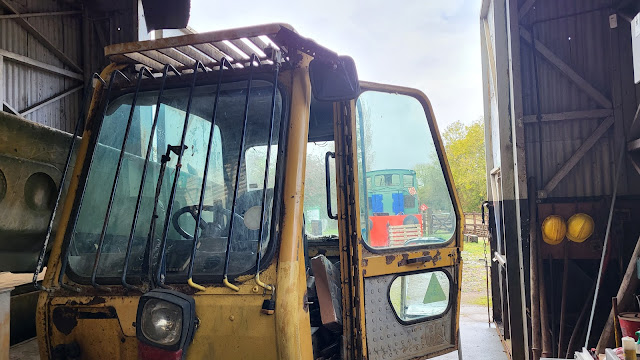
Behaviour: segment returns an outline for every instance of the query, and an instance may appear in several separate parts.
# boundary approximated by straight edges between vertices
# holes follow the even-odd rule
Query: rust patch
[[[104,297],[100,297],[96,296],[97,297],[93,297],[86,305],[91,305],[104,304],[106,303],[106,299]]]
[[[434,266],[438,263],[436,262],[442,259],[442,258],[440,250],[437,250],[437,251],[434,257],[433,255],[432,262]]]
[[[73,308],[65,307],[56,307],[53,311],[52,316],[52,320],[57,330],[68,336],[77,325],[77,309]]]
[[[363,267],[367,267],[368,265],[368,259],[366,258],[365,257],[362,261],[362,265]]]
[[[395,256],[393,255],[387,255],[385,258],[387,266],[388,265],[389,265],[395,260]]]
[[[308,293],[306,290],[303,296],[303,309],[307,314],[309,311],[309,304]]]
[[[87,306],[105,304],[106,302],[106,298],[98,296],[92,298],[87,302],[86,303],[77,301],[78,300],[70,300],[66,302],[66,305],[71,306]]]
[[[423,254],[423,256],[430,256],[430,251],[425,251],[421,254]]]

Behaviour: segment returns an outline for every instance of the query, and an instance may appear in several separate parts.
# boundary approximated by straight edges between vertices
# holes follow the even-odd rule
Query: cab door
[[[349,271],[351,285],[349,299],[342,303],[352,313],[350,329],[344,328],[354,347],[354,356],[371,359],[401,359],[428,358],[457,350],[459,345],[458,327],[460,302],[462,231],[463,222],[461,210],[440,136],[428,98],[418,90],[387,85],[361,82],[361,92],[358,98],[343,107],[343,126],[338,126],[338,135],[343,138],[337,150],[342,165],[338,175],[340,183],[345,185],[338,203],[345,204],[342,219],[346,242],[343,271]],[[395,214],[376,214],[372,208],[376,202],[372,195],[382,192],[377,182],[366,181],[369,171],[385,170],[393,175],[395,169],[401,178],[409,170],[416,171],[416,181],[405,182],[414,185],[403,195],[414,197],[406,202],[417,201],[419,210]]]

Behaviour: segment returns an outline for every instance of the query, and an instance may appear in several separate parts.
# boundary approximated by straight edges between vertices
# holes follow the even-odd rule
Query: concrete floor
[[[460,337],[463,359],[476,360],[490,359],[501,360],[507,360],[508,358],[493,323],[490,328],[487,321],[487,307],[475,306],[461,305],[460,330]],[[454,352],[439,357],[433,358],[439,360],[458,360],[458,352]]]
[[[34,337],[33,339],[25,341],[21,343],[15,345],[10,348],[9,357],[10,360],[39,360],[39,354],[37,341]]]
[[[494,325],[489,327],[487,321],[487,311],[486,307],[478,306],[461,306],[460,333],[463,359],[476,360],[490,359],[495,360],[506,360],[508,359]],[[10,353],[10,360],[35,360],[39,359],[37,343],[35,338],[12,347]],[[458,352],[456,352],[434,358],[438,360],[458,360]]]

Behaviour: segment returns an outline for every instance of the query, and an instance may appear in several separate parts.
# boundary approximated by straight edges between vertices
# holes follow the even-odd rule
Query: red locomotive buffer
[[[417,238],[422,236],[422,215],[418,214],[411,214],[407,215],[382,215],[369,217],[369,244],[373,247],[392,247],[403,246],[406,241]]]

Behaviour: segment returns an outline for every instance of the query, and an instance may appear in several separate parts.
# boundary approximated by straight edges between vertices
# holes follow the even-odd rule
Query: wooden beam
[[[606,118],[565,163],[556,173],[545,186],[539,197],[546,197],[569,172],[578,162],[593,146],[614,122],[614,118],[611,116]]]
[[[81,11],[61,11],[57,12],[48,12],[32,13],[8,14],[4,15],[0,15],[0,20],[7,19],[23,18],[36,17],[59,16],[74,15],[81,14]]]
[[[67,70],[59,67],[35,60],[25,56],[17,54],[1,49],[0,50],[0,56],[4,56],[5,60],[12,60],[19,63],[29,66],[41,69],[41,70],[64,76],[75,79],[83,80],[83,74]]]
[[[552,121],[558,121],[580,119],[587,119],[602,118],[614,115],[612,109],[597,109],[595,110],[585,110],[565,112],[544,114],[541,115],[541,121],[545,122]],[[524,123],[537,123],[537,115],[525,115],[524,118]]]
[[[41,33],[32,25],[28,21],[21,17],[13,19],[25,30],[30,34],[57,57],[65,64],[77,72],[82,72],[82,69],[71,59],[61,50],[55,45],[49,41],[47,37]],[[0,0],[0,5],[2,5],[6,8],[11,12],[17,15],[20,15],[20,12],[6,0]]]
[[[582,77],[578,74],[566,63],[562,60],[541,42],[539,40],[535,40],[535,49],[547,60],[556,67],[571,80],[582,90],[601,106],[608,109],[612,108],[612,101],[609,99]],[[524,40],[530,44],[532,44],[532,37],[530,33],[522,27],[520,27],[520,35]]]
[[[67,96],[78,91],[83,88],[83,84],[74,88],[70,89],[52,97],[40,102],[30,106],[20,111],[20,115],[24,117],[29,114],[49,104]]]
[[[528,0],[519,8],[518,13],[519,20],[520,19],[522,19],[529,11],[533,6],[535,4],[536,0]]]
[[[490,72],[489,76],[491,80],[493,87],[494,91],[497,91],[497,78],[495,58],[495,54],[493,50],[493,46],[490,31],[489,25],[487,19],[482,19],[486,48],[488,56],[489,68]]]
[[[638,279],[636,275],[636,260],[640,254],[640,237],[637,242],[631,257],[631,261],[629,262],[616,296],[618,307],[621,311],[632,311],[636,306],[633,294],[638,285]],[[614,345],[613,338],[613,309],[612,309],[607,319],[596,347],[597,353],[602,353],[606,347]]]

